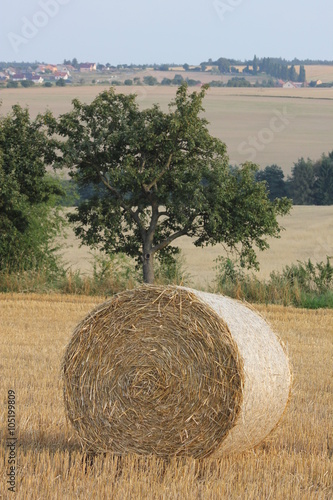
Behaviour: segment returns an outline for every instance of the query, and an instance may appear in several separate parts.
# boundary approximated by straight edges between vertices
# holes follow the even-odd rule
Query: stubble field
[[[333,495],[333,430],[332,415],[333,369],[333,312],[328,310],[309,311],[275,306],[255,306],[269,320],[288,348],[294,375],[293,389],[289,406],[278,428],[256,450],[218,460],[158,460],[153,457],[99,457],[92,467],[85,465],[78,440],[65,418],[60,377],[60,362],[73,328],[102,298],[95,297],[16,295],[1,294],[0,299],[0,380],[1,394],[0,497],[10,498],[7,488],[8,460],[7,396],[9,390],[14,390],[16,399],[16,435],[17,439],[16,498],[21,500],[45,498],[64,499],[96,497],[118,499],[213,499],[330,499]],[[247,159],[239,151],[239,145],[250,137],[265,138],[263,130],[271,128],[272,120],[279,112],[290,121],[283,130],[274,131],[270,141],[256,155],[255,161],[263,167],[276,162],[288,172],[299,156],[318,158],[322,152],[332,151],[333,114],[332,110],[333,90],[303,89],[294,91],[221,89],[211,89],[205,101],[211,132],[226,142],[231,160],[238,163]],[[271,241],[271,250],[263,255],[262,266],[263,275],[299,259],[321,260],[333,253],[332,229],[333,207],[295,207],[291,215],[280,222],[287,228],[280,240]],[[63,89],[23,89],[1,91],[2,105],[1,114],[7,113],[16,102],[29,106],[33,115],[49,107],[56,114],[68,111],[74,96],[89,103],[102,87],[75,87]],[[189,239],[180,242],[195,284],[205,287],[214,276],[214,258],[221,253],[221,248],[194,249]],[[133,89],[122,88],[118,91],[138,91],[140,105],[149,106],[157,100],[165,110],[175,92],[173,88],[145,87]],[[66,255],[71,263],[77,259],[77,268],[84,269],[89,257],[88,250],[78,250],[78,242],[70,235],[73,246]]]
[[[333,445],[332,398],[333,384],[332,357],[333,311],[324,310],[312,311],[274,306],[257,306],[258,310],[267,318],[287,346],[294,376],[293,387],[289,406],[279,426],[256,450],[215,460],[209,459],[198,461],[191,459],[165,461],[151,457],[128,456],[120,458],[109,455],[96,459],[94,465],[86,467],[77,437],[66,422],[62,397],[62,384],[60,378],[60,365],[62,356],[74,326],[103,298],[64,296],[9,295],[3,294],[0,298],[1,431],[0,460],[0,493],[2,498],[14,498],[7,489],[9,450],[6,446],[7,430],[7,395],[9,390],[15,390],[16,406],[16,499],[36,499],[109,498],[113,500],[150,499],[271,499],[331,499],[333,494]]]
[[[266,89],[210,88],[204,100],[205,116],[210,123],[209,127],[210,133],[226,143],[231,164],[239,164],[249,160],[256,163],[262,168],[275,163],[283,168],[286,175],[290,174],[293,163],[302,157],[316,159],[333,149],[332,139],[333,125],[333,89]],[[77,97],[84,102],[91,102],[97,94],[108,87],[96,86],[76,86],[67,88],[56,88],[4,89],[0,91],[0,99],[2,103],[0,114],[5,114],[10,111],[13,104],[19,103],[23,106],[29,106],[32,116],[49,108],[56,115],[67,112],[71,109],[71,100]],[[137,93],[140,106],[149,107],[154,103],[159,103],[164,111],[177,92],[175,87],[148,86],[116,87],[116,92]]]

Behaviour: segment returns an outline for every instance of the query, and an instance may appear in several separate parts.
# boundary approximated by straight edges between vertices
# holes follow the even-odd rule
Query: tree
[[[145,76],[143,79],[144,84],[149,86],[153,86],[158,84],[158,82],[156,78],[152,76],[148,75],[150,76]]]
[[[58,78],[60,79],[56,80],[56,86],[63,87],[67,86],[66,85],[66,81],[62,78]]]
[[[35,85],[33,81],[31,80],[23,80],[20,82],[22,87],[27,88],[31,87]]]
[[[55,168],[67,167],[72,178],[81,186],[94,185],[94,196],[79,205],[76,212],[69,219],[76,224],[75,232],[85,244],[101,247],[106,253],[123,252],[135,258],[142,265],[144,282],[154,282],[154,257],[172,256],[179,250],[170,244],[183,235],[192,237],[196,246],[222,243],[239,253],[243,265],[258,267],[254,246],[262,250],[268,247],[266,236],[278,237],[280,229],[275,216],[289,212],[290,202],[286,199],[269,202],[265,184],[255,181],[256,166],[249,162],[231,172],[224,142],[209,135],[207,120],[199,115],[203,112],[202,101],[209,86],[203,86],[199,92],[188,93],[187,85],[183,84],[177,91],[175,100],[170,103],[168,113],[164,112],[156,105],[144,110],[139,109],[135,95],[118,94],[112,88],[99,94],[91,104],[84,104],[75,98],[72,110],[56,119],[48,115],[49,132],[64,139],[57,142],[58,158],[54,164]]]
[[[257,75],[258,71],[258,62],[257,57],[258,56],[254,55],[253,64],[253,74],[256,75]]]
[[[161,85],[166,86],[171,85],[173,83],[171,79],[164,77],[161,82]]]
[[[230,71],[230,63],[228,59],[224,58],[219,58],[216,63],[221,74],[222,73],[229,73]]]
[[[270,200],[273,201],[277,198],[284,198],[287,194],[286,184],[284,180],[284,175],[283,171],[280,166],[274,165],[266,166],[265,170],[260,170],[257,172],[256,179],[259,181],[266,181],[269,193],[268,195]]]
[[[184,80],[183,76],[179,74],[176,74],[173,79],[172,82],[173,84],[178,85],[178,86],[183,84]]]
[[[0,119],[0,270],[7,269],[11,271],[46,268],[50,270],[57,270],[57,260],[53,251],[55,247],[54,241],[61,228],[61,218],[54,208],[56,197],[62,194],[59,184],[47,174],[45,165],[52,161],[52,149],[44,131],[43,120],[39,115],[35,120],[31,122],[28,110],[16,105],[12,107],[12,113]]]
[[[287,182],[289,195],[292,199],[295,205],[310,205],[314,204],[314,189],[315,177],[313,163],[309,158],[306,162],[303,157],[294,164],[294,166],[292,169],[292,173],[291,177],[289,177]]]
[[[9,80],[7,83],[7,88],[18,88],[19,84],[19,82],[17,81]]]
[[[288,77],[290,81],[295,82],[298,80],[298,76],[294,65],[293,65],[289,68],[288,73]]]
[[[316,205],[333,205],[333,151],[327,155],[323,155],[319,161],[315,163],[314,168],[315,177],[314,188],[314,198]]]
[[[301,65],[300,68],[300,70],[298,78],[298,82],[305,82],[306,80],[306,73],[304,65]]]

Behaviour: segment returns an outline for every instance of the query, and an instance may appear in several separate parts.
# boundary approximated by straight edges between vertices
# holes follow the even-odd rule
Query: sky
[[[196,65],[209,59],[215,60],[221,57],[243,60],[252,59],[255,53],[258,57],[272,57],[333,60],[333,0],[133,0],[2,0],[0,19],[0,61],[15,61],[61,63],[66,59],[77,58],[79,62],[92,62],[115,65],[120,64],[188,63]]]

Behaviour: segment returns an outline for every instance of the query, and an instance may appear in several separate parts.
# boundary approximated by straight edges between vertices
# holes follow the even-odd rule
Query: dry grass
[[[323,82],[332,82],[333,80],[333,65],[305,65],[306,75],[306,77],[308,81],[321,79],[320,80]],[[297,71],[299,71],[298,67],[296,67]]]
[[[60,377],[60,362],[73,328],[102,299],[66,296],[1,295],[0,300],[1,325],[0,330],[1,400],[1,462],[0,491],[3,498],[10,498],[6,491],[7,451],[5,446],[7,409],[6,398],[8,389],[15,389],[17,400],[18,469],[16,499],[32,499],[112,498],[116,500],[137,499],[217,499],[221,498],[240,499],[331,499],[333,494],[332,392],[333,388],[332,365],[333,312],[325,310],[309,311],[274,306],[257,308],[268,319],[287,345],[294,372],[294,385],[290,404],[281,424],[258,450],[221,459],[197,461],[190,459],[165,461],[153,457],[143,458],[129,456],[125,458],[99,457],[92,466],[85,466],[77,439],[65,420]]]
[[[268,279],[271,271],[281,271],[286,265],[310,259],[314,262],[326,261],[326,256],[333,256],[333,206],[294,206],[290,214],[279,221],[285,229],[281,234],[281,239],[269,239],[270,249],[258,255],[260,263],[260,269],[259,278]],[[193,245],[191,238],[183,237],[174,241],[175,245],[180,247],[185,258],[187,271],[191,274],[193,287],[206,288],[213,285],[213,281],[216,277],[215,260],[219,255],[226,255],[222,245],[211,247],[198,248]],[[73,270],[80,270],[84,273],[90,273],[92,269],[92,253],[88,246],[79,247],[79,242],[72,230],[68,230],[67,248],[63,249],[63,257]]]
[[[265,89],[211,88],[206,96],[204,104],[211,134],[226,142],[231,162],[239,164],[250,159],[256,162],[263,168],[267,165],[278,164],[289,174],[294,163],[301,157],[316,159],[332,149],[332,136],[333,118],[331,102],[333,98],[333,89]],[[3,89],[1,115],[9,112],[13,104],[29,105],[32,116],[49,108],[57,115],[70,110],[72,99],[77,97],[84,102],[91,102],[97,94],[107,87],[97,86],[84,86],[80,87],[60,88]],[[176,91],[176,87],[128,87],[117,87],[117,91],[127,93],[137,92],[141,107],[149,107],[157,101],[165,111]],[[255,157],[248,151],[252,147],[247,144],[253,137],[259,146],[255,148]],[[279,113],[283,114],[286,121],[275,121]],[[263,136],[264,142],[260,141]]]

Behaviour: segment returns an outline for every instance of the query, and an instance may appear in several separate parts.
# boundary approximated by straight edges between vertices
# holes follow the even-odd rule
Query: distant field
[[[281,234],[281,239],[269,239],[270,249],[259,255],[261,269],[259,277],[268,279],[270,272],[282,270],[284,266],[311,258],[312,262],[326,260],[326,256],[333,256],[333,206],[322,207],[308,206],[294,206],[290,215],[280,220],[281,224],[285,229]],[[173,243],[181,248],[185,260],[186,268],[192,277],[193,286],[208,288],[212,285],[216,275],[215,260],[219,255],[226,255],[222,245],[211,247],[198,248],[193,245],[191,238],[183,237]],[[67,245],[72,245],[63,251],[63,258],[73,270],[80,270],[85,273],[90,273],[92,269],[92,254],[88,247],[79,247],[79,242],[70,230]]]
[[[205,115],[210,123],[209,127],[211,134],[226,142],[231,163],[238,164],[250,160],[258,164],[263,168],[267,165],[278,164],[288,175],[294,163],[301,157],[316,159],[333,149],[333,89],[261,89],[211,88],[204,101]],[[28,105],[33,116],[49,107],[56,115],[70,111],[72,98],[78,97],[82,102],[89,102],[106,87],[98,86],[80,86],[67,88],[1,89],[0,96],[2,101],[1,114],[9,112],[13,104]],[[157,101],[165,111],[176,91],[175,87],[142,87],[117,87],[117,92],[136,92],[141,106],[148,107]]]
[[[306,65],[305,68],[307,81],[316,80],[320,79],[323,82],[333,82],[333,65],[328,66],[324,65]],[[298,68],[297,66],[297,70],[298,72]]]
[[[273,328],[288,347],[294,379],[290,402],[280,424],[257,449],[216,459],[193,460],[172,458],[168,461],[149,457],[128,456],[121,459],[110,455],[97,457],[93,466],[86,469],[78,438],[65,418],[60,373],[61,359],[74,327],[102,298],[50,295],[0,294],[0,362],[1,366],[0,391],[2,403],[0,409],[0,497],[5,499],[14,498],[20,500],[75,499],[150,500],[229,499],[256,500],[260,499],[331,500],[333,495],[333,441],[332,402],[333,310],[310,311],[276,306],[256,307],[271,323]],[[16,399],[16,495],[7,491],[9,449],[6,445],[8,436],[7,419],[7,395],[9,390],[14,390]]]

